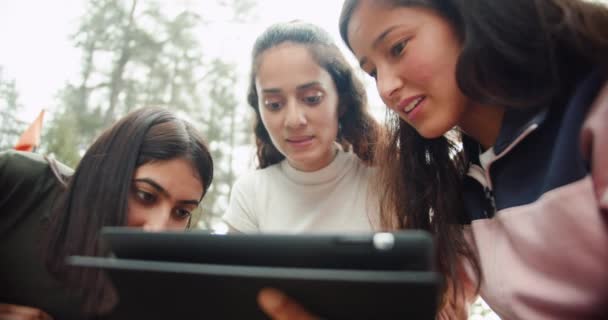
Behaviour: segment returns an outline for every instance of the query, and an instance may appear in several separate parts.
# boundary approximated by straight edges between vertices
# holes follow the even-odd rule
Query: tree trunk
[[[126,66],[130,58],[130,44],[134,22],[134,14],[138,0],[133,0],[129,16],[129,21],[126,28],[122,46],[120,56],[112,72],[110,86],[110,98],[109,105],[104,118],[104,126],[108,126],[112,122],[118,101],[118,96],[121,92],[123,81],[123,74]]]

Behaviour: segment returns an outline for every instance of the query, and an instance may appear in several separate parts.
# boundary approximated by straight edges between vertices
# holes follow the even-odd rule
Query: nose
[[[392,101],[396,95],[395,93],[403,86],[403,80],[398,75],[394,68],[386,67],[380,69],[378,66],[376,77],[377,77],[376,82],[377,89],[379,93],[382,98],[388,105],[392,105]]]
[[[146,231],[160,231],[165,230],[169,227],[170,223],[169,218],[171,213],[164,212],[168,210],[156,210],[153,212],[150,211],[143,224],[142,229]]]
[[[305,107],[300,105],[296,102],[290,100],[286,108],[286,114],[285,123],[287,127],[292,128],[298,128],[307,125],[307,120],[306,116]]]

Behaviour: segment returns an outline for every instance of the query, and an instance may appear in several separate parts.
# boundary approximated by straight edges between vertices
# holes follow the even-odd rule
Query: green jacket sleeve
[[[42,192],[48,192],[57,186],[58,181],[55,177],[46,161],[41,155],[32,153],[15,151],[8,151],[0,152],[0,235],[4,234],[10,228],[19,221],[23,214],[39,209],[40,203],[39,199]]]

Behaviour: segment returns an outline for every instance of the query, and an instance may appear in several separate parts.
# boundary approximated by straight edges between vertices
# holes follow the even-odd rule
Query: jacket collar
[[[523,134],[528,134],[532,127],[541,127],[547,118],[552,108],[546,106],[541,108],[520,109],[512,108],[507,108],[504,115],[498,137],[493,147],[495,155],[499,155],[518,140]],[[605,74],[598,68],[581,77],[581,79],[575,87],[572,95],[564,106],[564,110],[579,105],[586,107],[591,104],[601,86],[605,80]]]

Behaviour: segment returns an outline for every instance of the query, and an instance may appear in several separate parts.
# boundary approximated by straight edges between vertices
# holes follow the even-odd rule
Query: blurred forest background
[[[42,109],[46,111],[44,118],[41,146],[35,151],[50,155],[74,168],[86,149],[102,130],[130,111],[143,106],[161,106],[172,110],[195,125],[208,141],[216,165],[213,184],[202,205],[198,227],[223,231],[225,227],[220,218],[227,206],[232,184],[240,172],[254,168],[252,125],[253,111],[247,106],[245,98],[250,62],[249,53],[255,37],[270,24],[299,19],[317,24],[331,32],[344,50],[337,31],[337,20],[342,0],[316,0],[297,2],[273,0],[65,0],[65,6],[35,0],[15,1],[0,1],[0,41],[8,48],[0,53],[0,150],[12,148],[20,135]],[[57,35],[56,23],[69,25],[65,34]],[[377,97],[375,103],[379,114],[385,111]],[[24,96],[21,92],[20,84],[29,89]],[[45,100],[36,96],[53,96]],[[348,50],[343,51],[354,61]],[[376,91],[370,86],[372,96]]]
[[[233,163],[237,146],[251,144],[251,114],[243,104],[244,89],[239,90],[237,84],[237,65],[206,54],[198,30],[212,18],[187,9],[172,15],[163,10],[162,1],[121,0],[89,0],[77,27],[69,37],[71,43],[79,52],[79,75],[57,90],[55,101],[46,113],[41,144],[37,152],[49,154],[72,167],[76,166],[84,151],[102,130],[133,109],[144,106],[161,106],[172,110],[195,125],[207,139],[216,165],[214,184],[205,198],[199,227],[208,228],[223,213],[235,175]],[[7,75],[0,64],[0,150],[11,148],[21,133],[29,124],[17,117],[21,108],[18,80]],[[219,0],[214,3],[215,8],[223,8],[224,16],[236,23],[247,23],[255,13],[255,0]]]

